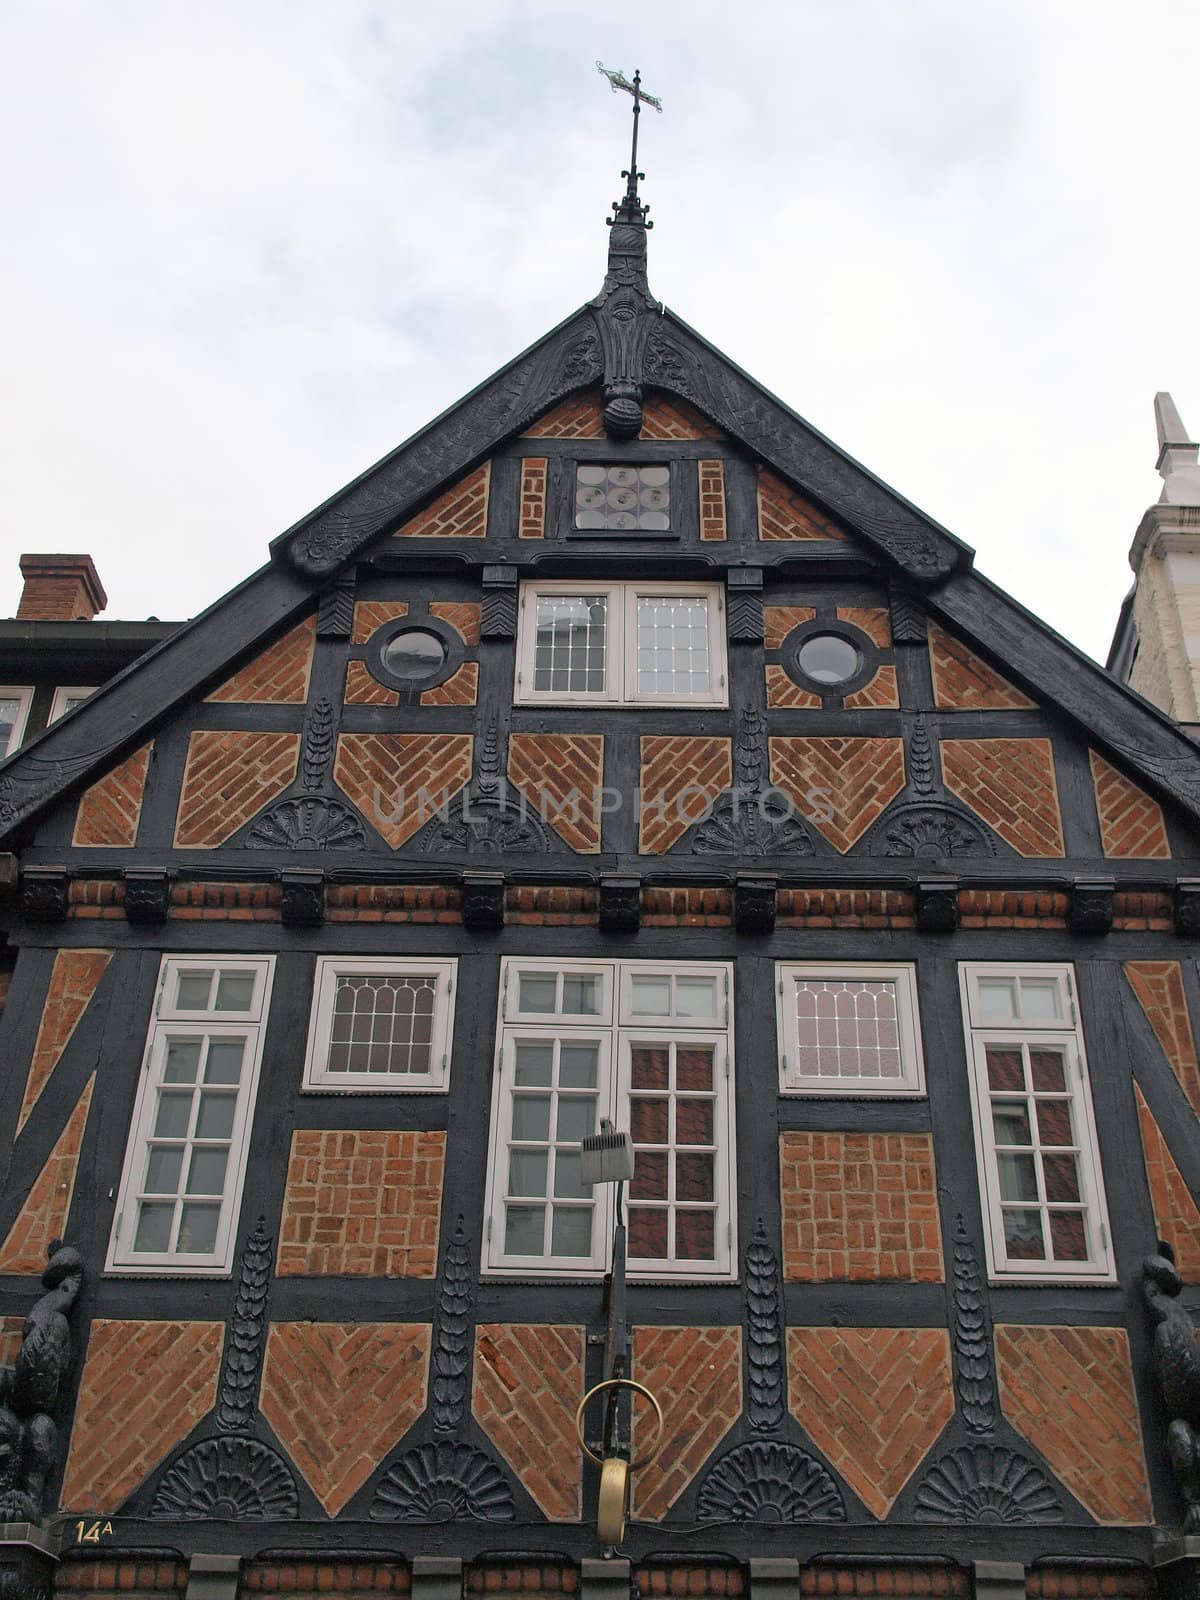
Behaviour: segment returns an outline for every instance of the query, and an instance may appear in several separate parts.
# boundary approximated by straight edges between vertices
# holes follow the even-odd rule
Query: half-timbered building
[[[0,766],[0,835],[16,887],[1,906],[10,988],[0,1027],[0,1291],[7,1366],[0,1403],[1,1585],[5,1594],[554,1594],[1144,1596],[1194,1579],[1196,1352],[1188,1318],[1200,1281],[1200,1070],[1190,1014],[1200,997],[1200,759],[1181,728],[976,573],[971,551],[769,394],[649,294],[644,211],[633,180],[613,223],[601,293],[497,375],[274,542],[264,567]],[[659,1454],[634,1472],[625,1538],[602,1544],[595,1527],[603,1412],[575,1409],[614,1363],[662,1408]],[[604,1119],[630,1137],[636,1164],[624,1197],[581,1169],[581,1143]],[[636,1401],[631,1451],[647,1453],[653,1413]]]

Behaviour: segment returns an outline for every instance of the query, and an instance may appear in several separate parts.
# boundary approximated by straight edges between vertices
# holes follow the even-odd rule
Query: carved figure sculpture
[[[58,1435],[52,1415],[73,1352],[67,1315],[83,1285],[83,1262],[77,1251],[54,1240],[42,1281],[47,1292],[35,1303],[24,1324],[21,1347],[13,1368],[0,1370],[0,1521],[34,1521],[41,1517],[47,1477],[53,1465]]]
[[[1155,1327],[1153,1345],[1155,1364],[1162,1393],[1170,1419],[1168,1430],[1168,1450],[1177,1485],[1186,1509],[1185,1532],[1200,1533],[1200,1349],[1191,1317],[1178,1298],[1184,1283],[1175,1265],[1173,1249],[1166,1241],[1159,1241],[1157,1253],[1146,1257],[1143,1263],[1143,1295]]]

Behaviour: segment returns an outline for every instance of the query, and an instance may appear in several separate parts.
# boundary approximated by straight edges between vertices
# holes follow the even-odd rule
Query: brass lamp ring
[[[644,1386],[632,1380],[624,1378],[613,1378],[601,1382],[585,1393],[577,1408],[575,1426],[578,1442],[585,1455],[594,1463],[603,1467],[607,1458],[598,1455],[590,1449],[584,1439],[583,1424],[585,1409],[594,1396],[608,1389],[625,1387],[644,1397],[651,1405],[655,1414],[657,1428],[652,1447],[637,1458],[628,1462],[629,1472],[650,1464],[657,1456],[661,1446],[664,1424],[662,1408],[654,1394]]]

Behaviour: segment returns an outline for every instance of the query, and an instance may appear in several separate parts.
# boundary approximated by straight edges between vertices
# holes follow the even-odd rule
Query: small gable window
[[[456,961],[389,957],[322,957],[318,958],[304,1082],[305,1088],[364,1091],[436,1091],[446,1089],[453,1019]]]
[[[923,1060],[918,1022],[915,966],[909,965],[862,964],[845,965],[780,963],[777,968],[778,1035],[781,1049],[781,1091],[787,1093],[896,1097],[918,1095],[924,1092]]]
[[[33,692],[32,687],[0,687],[0,761],[12,754],[19,746],[23,738]]]
[[[582,464],[577,467],[574,526],[579,530],[613,531],[639,533],[667,532],[670,527],[670,469],[667,465]]]
[[[440,673],[447,657],[447,649],[442,639],[426,629],[409,628],[394,635],[382,649],[381,658],[384,666],[393,676],[409,682],[418,682],[435,676]]]
[[[830,633],[817,633],[807,638],[797,653],[797,664],[802,674],[822,685],[833,685],[847,682],[859,672],[862,665],[862,655],[846,637]]]

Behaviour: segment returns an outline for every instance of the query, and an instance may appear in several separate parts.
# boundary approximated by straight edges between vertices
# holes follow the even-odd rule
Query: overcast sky
[[[1194,434],[1200,431],[1200,323],[1197,312],[1200,9],[1193,0],[789,0],[644,0],[593,7],[539,0],[456,0],[440,20],[426,0],[299,0],[6,0],[0,15],[0,136],[7,154],[0,292],[8,323],[3,342],[4,561],[0,562],[0,615],[16,610],[20,551],[91,551],[118,618],[191,616],[264,560],[268,540],[596,293],[604,270],[607,214],[626,156],[628,98],[612,96],[594,61],[641,73],[666,114],[644,116],[641,158],[655,222],[649,262],[653,292],[806,418],[977,550],[977,565],[1090,653],[1103,657],[1129,576],[1126,553],[1140,514],[1157,495],[1152,393],[1170,388]]]

